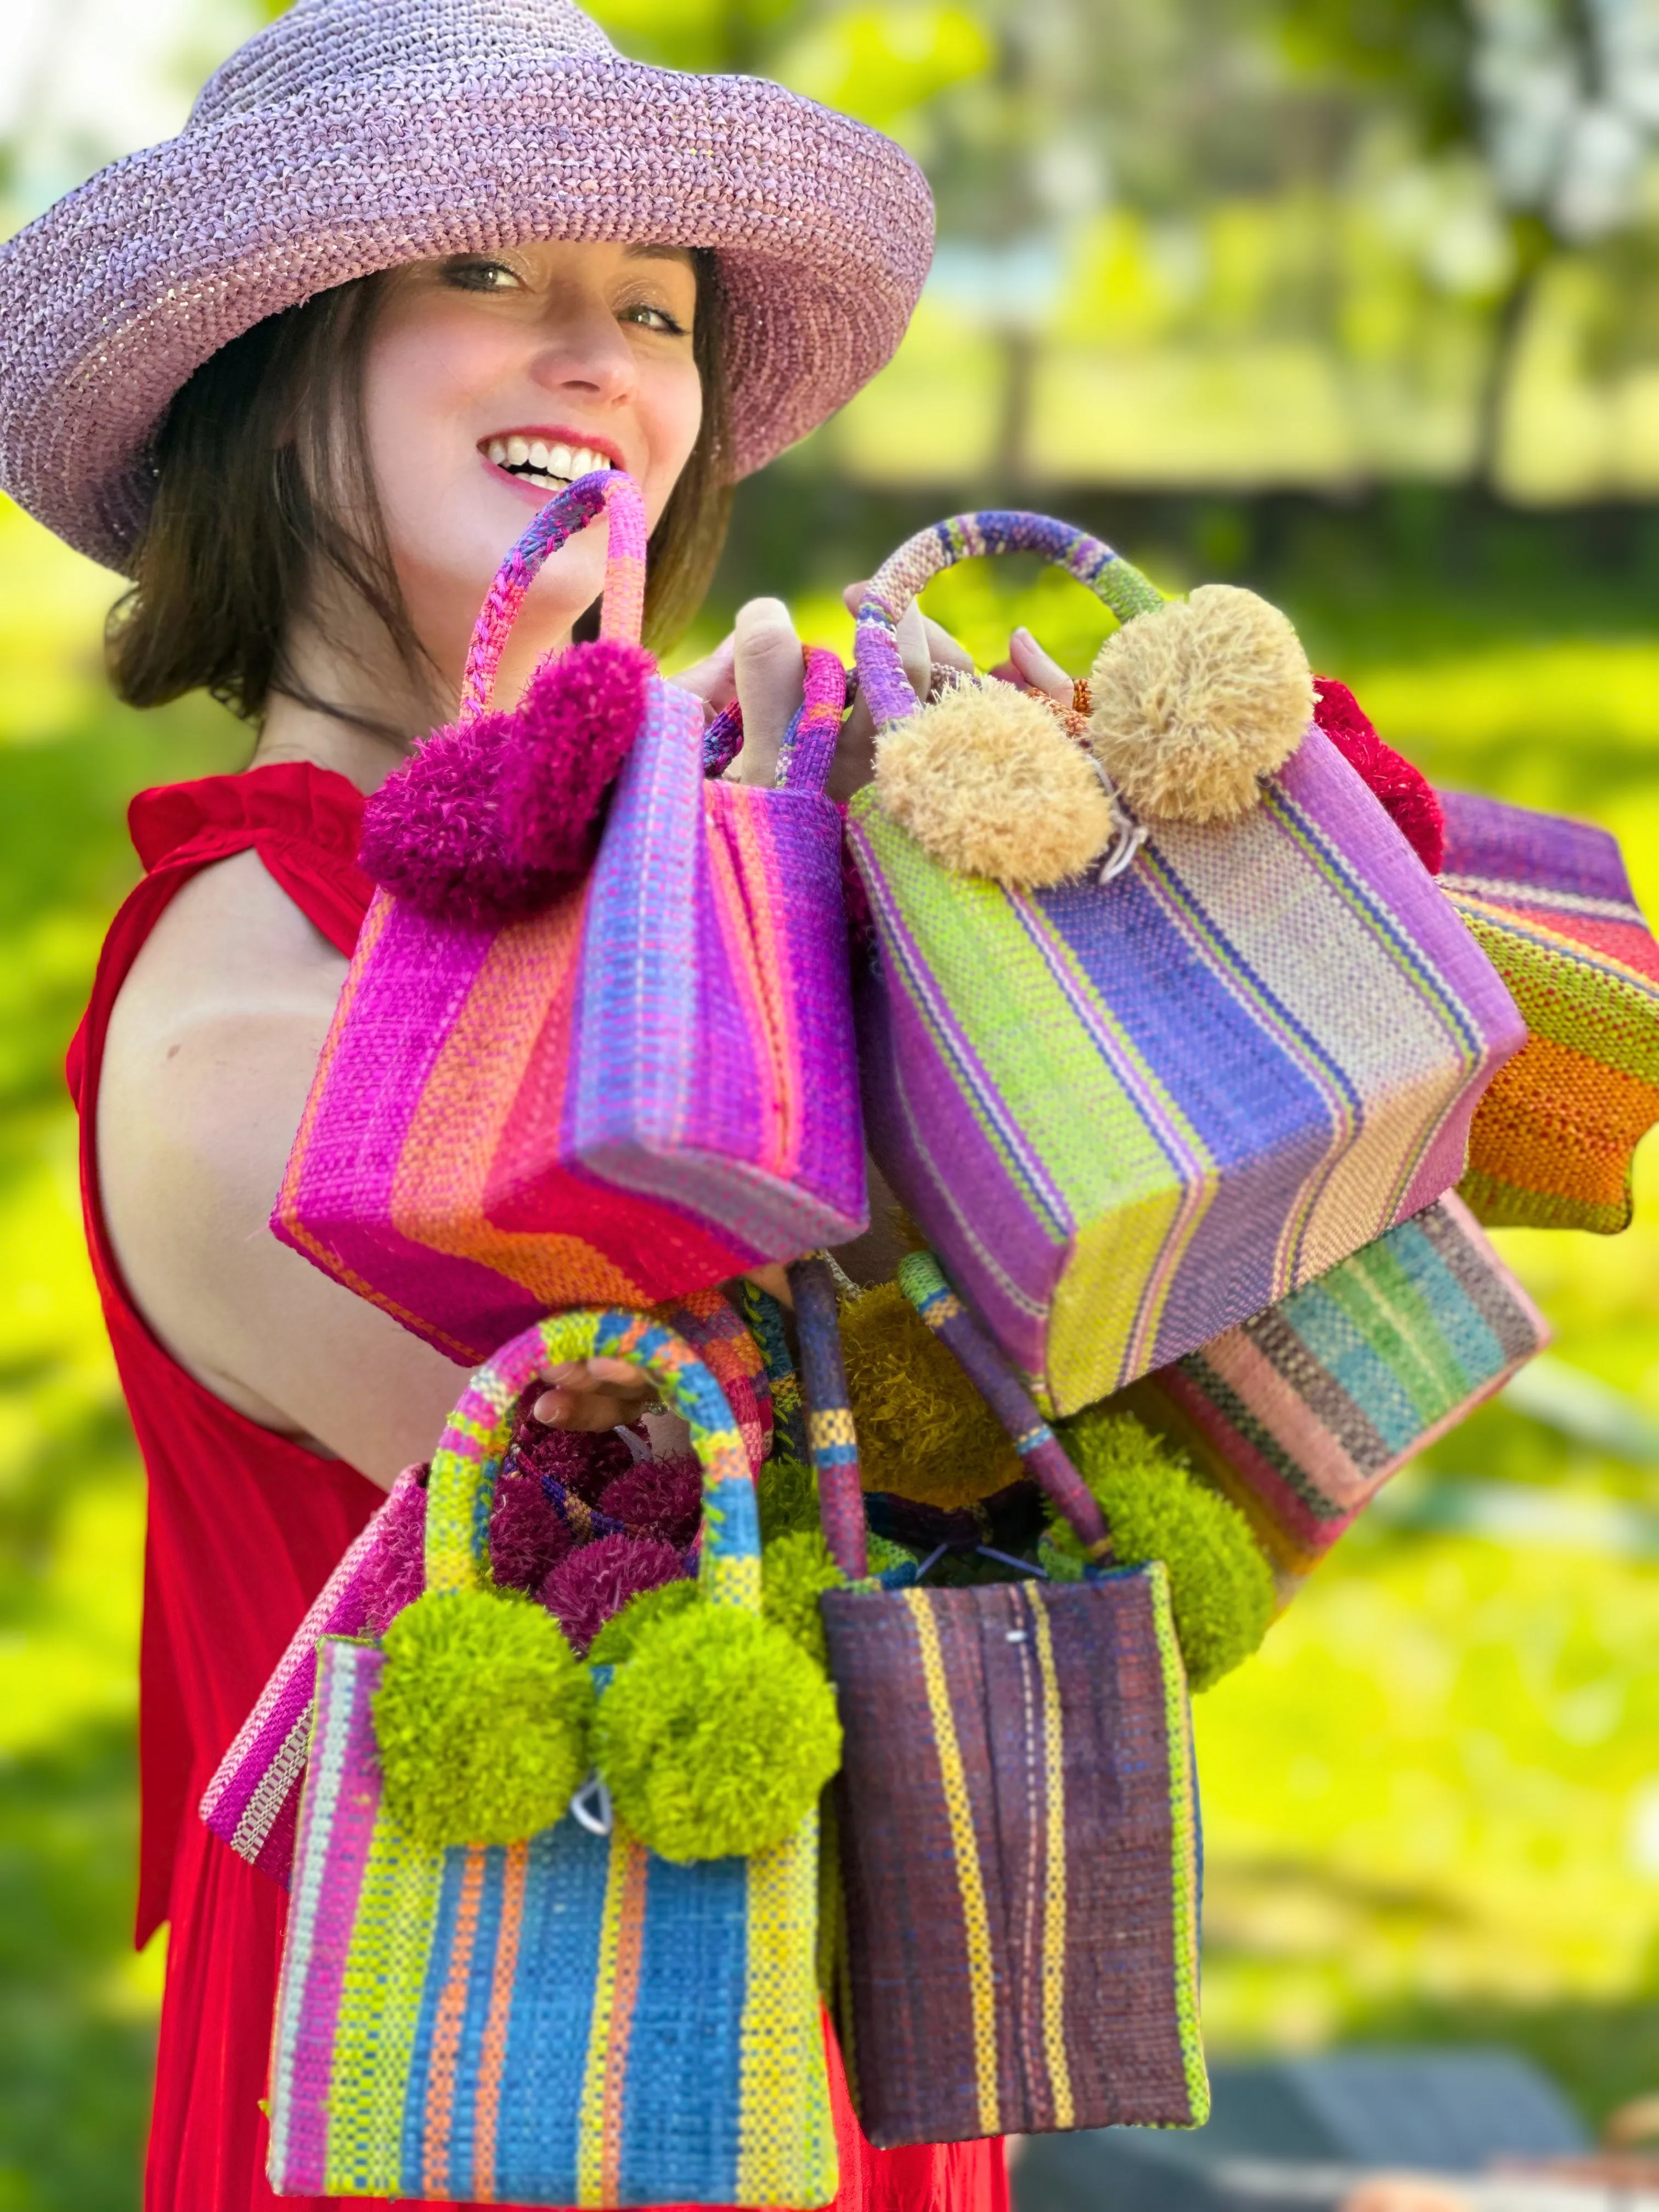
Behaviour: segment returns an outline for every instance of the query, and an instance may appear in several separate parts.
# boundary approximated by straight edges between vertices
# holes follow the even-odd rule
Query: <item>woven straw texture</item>
[[[586,1304],[653,1304],[861,1232],[868,1216],[841,875],[841,817],[821,787],[834,749],[798,745],[802,781],[771,790],[702,779],[701,702],[653,676],[643,725],[616,781],[595,865],[538,913],[496,927],[435,919],[381,891],[368,913],[290,1158],[271,1228],[321,1269],[459,1360],[480,1359],[548,1308]],[[481,653],[497,649],[521,590],[497,580],[476,633]],[[833,655],[814,654],[814,690],[845,684]]]
[[[403,1552],[410,1527],[423,1530],[426,1494],[418,1468],[400,1474],[387,1499],[351,1546],[303,1620],[256,1705],[227,1752],[198,1809],[210,1831],[258,1869],[287,1887],[291,1875],[298,1809],[314,1713],[319,1639],[380,1633],[389,1623],[377,1610],[386,1581],[383,1563],[388,1553]],[[771,1391],[757,1342],[720,1291],[696,1293],[665,1317],[666,1324],[697,1354],[723,1391],[754,1475],[770,1450]],[[587,1516],[580,1531],[584,1538],[593,1531],[594,1510],[573,1499],[572,1507]]]
[[[1495,1079],[1475,1115],[1462,1193],[1479,1218],[1491,1224],[1577,1228],[1613,1234],[1630,1223],[1632,1156],[1642,1136],[1659,1121],[1659,949],[1633,896],[1615,839],[1601,828],[1468,794],[1443,793],[1447,846],[1441,884],[1512,993],[1528,1025],[1526,1046]]]
[[[153,495],[149,442],[170,398],[210,354],[262,319],[340,283],[419,258],[557,239],[649,241],[715,248],[725,298],[732,476],[747,474],[842,405],[891,356],[918,297],[932,252],[932,201],[920,170],[883,136],[767,82],[660,70],[624,60],[570,0],[299,0],[211,78],[180,137],[112,165],[29,226],[0,252],[0,483],[70,544],[114,568],[128,568]]]
[[[1272,1308],[1133,1387],[1126,1401],[1139,1416],[1173,1437],[1247,1515],[1269,1555],[1285,1599],[1393,1473],[1497,1390],[1549,1340],[1541,1315],[1457,1196],[1450,1194]]]
[[[1513,1000],[1376,799],[1315,727],[1237,823],[1158,823],[1122,873],[1027,894],[942,869],[866,790],[849,808],[849,836],[880,946],[858,1007],[866,1115],[872,1154],[963,1293],[1049,1415],[1077,1410],[1261,1310],[1434,1200],[1463,1173],[1468,1121],[1485,1085],[1525,1038]],[[947,556],[1030,544],[1134,612],[1133,585],[1091,540],[1044,518],[991,514],[957,519],[903,549],[872,585],[860,617],[860,674],[881,665],[866,647],[918,577]]]
[[[279,2194],[604,2206],[672,2202],[811,2207],[834,2196],[836,2165],[814,1970],[818,1875],[816,1814],[787,1843],[755,1856],[677,1866],[652,1856],[618,1825],[598,1836],[571,1815],[520,1844],[430,1851],[416,1847],[385,1812],[371,1708],[383,1658],[373,1645],[325,1638],[319,1650],[317,1720],[303,1804],[274,2037],[269,2172]],[[634,1359],[688,1420],[704,1471],[705,1536],[699,1575],[709,1598],[755,1611],[760,1595],[757,1524],[745,1453],[716,1382],[684,1343],[648,1316],[614,1313],[561,1316],[539,1324],[472,1379],[434,1458],[426,1536],[428,1587],[471,1589],[488,1581],[488,1509],[519,1394],[551,1364],[591,1355]]]
[[[1201,2125],[1209,2106],[1198,2018],[1199,1856],[1186,1692],[1161,1565],[1069,1586],[1035,1583],[875,1594],[831,1592],[821,1601],[846,1741],[837,1798],[852,1996],[842,2037],[860,2124],[878,2146],[1128,2124]]]

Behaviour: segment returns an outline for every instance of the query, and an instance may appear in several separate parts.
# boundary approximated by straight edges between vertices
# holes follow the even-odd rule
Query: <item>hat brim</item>
[[[509,94],[420,70],[228,116],[110,167],[0,248],[0,480],[15,500],[70,544],[113,569],[127,571],[153,495],[152,438],[172,397],[213,352],[264,318],[339,283],[416,259],[560,238],[714,248],[721,265],[732,476],[749,474],[841,407],[893,354],[919,296],[933,250],[932,196],[914,162],[882,135],[764,80],[667,72],[609,56],[579,54],[540,64]]]

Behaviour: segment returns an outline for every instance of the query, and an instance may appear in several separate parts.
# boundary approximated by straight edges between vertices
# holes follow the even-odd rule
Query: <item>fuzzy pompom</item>
[[[513,737],[513,717],[489,713],[468,726],[453,726],[438,731],[366,801],[359,854],[362,868],[381,887],[422,912],[443,920],[490,927],[543,908],[556,894],[560,879],[543,870],[527,868],[507,848],[500,798],[501,756]]]
[[[420,1843],[429,1847],[519,1841],[559,1820],[587,1770],[592,1695],[588,1678],[557,1626],[540,1607],[508,1593],[428,1592],[398,1615],[385,1634],[385,1671],[373,1705],[388,1809]]]
[[[1380,738],[1348,687],[1332,678],[1315,678],[1316,718],[1322,731],[1378,799],[1431,874],[1439,874],[1444,864],[1445,819],[1442,802],[1420,770]]]
[[[528,1593],[538,1590],[548,1574],[574,1547],[574,1534],[547,1498],[538,1476],[504,1475],[498,1480],[491,1516],[489,1536],[492,1574],[496,1585]]]
[[[599,640],[575,645],[536,670],[514,714],[501,764],[500,808],[507,851],[525,869],[564,878],[586,867],[592,852],[600,805],[641,727],[654,661],[644,647],[619,640]]]
[[[1174,1623],[1191,1688],[1200,1692],[1213,1685],[1257,1650],[1273,1618],[1275,1601],[1272,1569],[1237,1508],[1197,1477],[1181,1456],[1151,1434],[1133,1416],[1100,1405],[1057,1425],[1061,1440],[1105,1514],[1118,1559],[1126,1566],[1161,1559],[1168,1569]],[[1061,1578],[1081,1575],[1083,1550],[1069,1526],[1056,1517],[1042,1547],[1043,1563]]]
[[[927,1327],[896,1284],[889,1283],[865,1292],[842,1308],[841,1324],[843,1353],[864,1488],[949,1508],[969,1504],[1019,1480],[1024,1468],[1006,1434],[954,1356]]]
[[[676,1614],[690,1607],[704,1602],[698,1583],[694,1578],[682,1578],[641,1592],[634,1596],[602,1626],[588,1650],[589,1664],[618,1665],[631,1655],[641,1632],[651,1622]]]
[[[599,1499],[599,1511],[622,1523],[632,1534],[656,1538],[684,1553],[696,1540],[702,1521],[702,1470],[694,1455],[687,1453],[660,1460],[641,1460],[608,1485]]]
[[[574,1550],[551,1571],[540,1588],[541,1602],[558,1621],[577,1651],[586,1652],[600,1627],[639,1593],[685,1576],[684,1555],[672,1545],[650,1538],[610,1534]]]
[[[846,1579],[836,1565],[820,1530],[794,1531],[764,1551],[763,1565],[763,1613],[822,1668],[827,1668],[827,1646],[817,1600],[824,1591],[846,1588]]]
[[[833,1692],[824,1674],[776,1624],[730,1605],[703,1603],[647,1623],[599,1706],[595,1730],[596,1762],[622,1820],[649,1848],[678,1863],[750,1854],[781,1841],[794,1832],[840,1763],[842,1734]]]
[[[377,1517],[375,1544],[367,1560],[362,1593],[364,1613],[362,1633],[372,1637],[382,1637],[392,1620],[424,1591],[424,1536],[427,1491],[422,1480],[401,1476]]]
[[[821,1519],[816,1475],[812,1468],[775,1446],[773,1454],[763,1464],[755,1477],[760,1532],[763,1548],[793,1530],[817,1528]]]
[[[877,750],[874,783],[883,808],[940,864],[959,873],[988,878],[1016,888],[1041,888],[1066,880],[1097,860],[1112,839],[1115,826],[1110,804],[1085,750],[1066,736],[1053,715],[1021,690],[990,677],[957,681],[884,737]]]
[[[556,1428],[537,1419],[532,1409],[548,1387],[539,1382],[528,1389],[521,1399],[512,1450],[513,1463],[520,1473],[550,1477],[589,1505],[596,1505],[605,1489],[634,1466],[634,1456],[623,1437],[615,1431],[585,1432]]]
[[[1300,744],[1314,715],[1313,679],[1300,641],[1284,613],[1248,590],[1211,585],[1126,623],[1103,642],[1091,676],[1091,740],[1095,756],[1135,813],[1146,819],[1200,823],[1238,818],[1260,799],[1259,779],[1282,766]]]

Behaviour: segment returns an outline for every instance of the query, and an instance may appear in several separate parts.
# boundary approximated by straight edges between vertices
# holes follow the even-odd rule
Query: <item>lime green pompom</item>
[[[787,1838],[806,1815],[841,1760],[841,1730],[832,1690],[824,1674],[776,1623],[728,1605],[704,1603],[647,1623],[599,1705],[595,1725],[596,1763],[623,1821],[665,1859],[684,1862],[752,1853]]]
[[[651,1621],[679,1613],[702,1601],[701,1589],[696,1579],[681,1578],[636,1594],[619,1612],[605,1623],[587,1650],[590,1663],[617,1665],[630,1656],[641,1631]]]
[[[386,1662],[373,1707],[388,1810],[420,1843],[429,1846],[520,1841],[559,1820],[587,1771],[592,1695],[587,1674],[550,1613],[514,1592],[426,1593],[396,1618],[383,1639]]]
[[[763,1549],[787,1534],[819,1527],[819,1504],[814,1471],[799,1462],[776,1452],[763,1464],[755,1480],[760,1530]]]
[[[822,1668],[827,1668],[827,1649],[818,1601],[823,1591],[846,1587],[845,1578],[836,1565],[820,1530],[812,1528],[787,1534],[764,1550],[763,1563],[763,1604],[764,1615],[781,1628]]]
[[[1211,1686],[1258,1649],[1273,1615],[1274,1588],[1268,1564],[1237,1508],[1199,1480],[1182,1458],[1152,1436],[1133,1416],[1098,1405],[1056,1426],[1061,1440],[1106,1515],[1118,1559],[1126,1566],[1160,1559],[1168,1566],[1174,1624],[1193,1691]],[[1056,1519],[1042,1546],[1042,1562],[1063,1580],[1081,1573],[1082,1551],[1068,1525]]]

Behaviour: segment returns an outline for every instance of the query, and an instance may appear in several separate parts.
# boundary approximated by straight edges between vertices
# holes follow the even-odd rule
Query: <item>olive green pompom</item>
[[[588,1677],[554,1620],[538,1604],[514,1592],[428,1592],[396,1617],[383,1639],[386,1663],[373,1706],[388,1809],[418,1841],[429,1846],[520,1841],[559,1820],[587,1771],[592,1696]]]
[[[782,1536],[794,1531],[815,1528],[819,1525],[819,1504],[815,1474],[811,1468],[787,1455],[775,1444],[774,1455],[763,1463],[755,1479],[759,1524],[763,1547],[768,1547]]]
[[[1020,1479],[1023,1467],[1005,1431],[954,1356],[927,1325],[895,1282],[865,1291],[841,1309],[841,1330],[849,1398],[858,1436],[863,1487],[949,1509],[969,1505]]]
[[[639,1634],[647,1623],[683,1611],[702,1601],[702,1592],[696,1579],[684,1577],[641,1591],[602,1626],[587,1650],[589,1663],[618,1665],[631,1655]]]
[[[827,1649],[818,1601],[822,1592],[847,1586],[819,1529],[795,1531],[765,1549],[763,1562],[763,1606],[765,1617],[775,1622],[822,1668],[827,1667]]]
[[[1269,1564],[1237,1507],[1200,1480],[1173,1449],[1156,1438],[1132,1415],[1097,1406],[1056,1426],[1061,1440],[1107,1516],[1118,1561],[1127,1566],[1160,1559],[1168,1569],[1174,1623],[1192,1690],[1201,1691],[1213,1685],[1258,1649],[1273,1615],[1274,1588]],[[1081,1575],[1082,1550],[1068,1525],[1056,1518],[1042,1546],[1042,1562],[1060,1579]]]
[[[728,1605],[707,1602],[647,1623],[599,1705],[595,1725],[596,1763],[621,1819],[647,1846],[666,1859],[681,1862],[751,1854],[787,1838],[805,1816],[841,1761],[841,1731],[833,1692],[825,1674],[776,1623]]]

